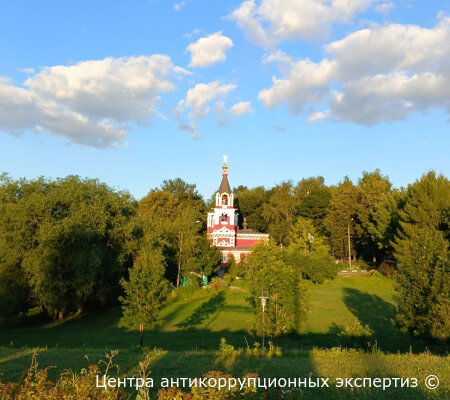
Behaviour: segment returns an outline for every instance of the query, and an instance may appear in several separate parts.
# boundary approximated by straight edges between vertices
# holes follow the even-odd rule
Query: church
[[[207,222],[207,234],[211,244],[218,247],[222,255],[221,267],[227,267],[229,258],[233,255],[237,263],[251,252],[251,247],[256,244],[262,241],[267,241],[270,235],[250,230],[244,217],[243,229],[240,229],[238,223],[238,214],[234,206],[234,196],[229,184],[228,177],[228,171],[227,156],[223,156],[222,180],[218,190],[215,196],[215,206],[212,212],[208,213]]]

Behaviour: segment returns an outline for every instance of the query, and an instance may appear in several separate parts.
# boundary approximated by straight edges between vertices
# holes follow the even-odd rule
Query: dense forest
[[[142,265],[144,259],[154,260],[169,283],[177,287],[185,273],[194,272],[210,275],[217,271],[220,261],[220,251],[210,247],[205,232],[206,214],[212,205],[213,196],[207,201],[196,191],[196,186],[177,179],[165,181],[138,202],[128,193],[115,190],[98,181],[74,176],[53,180],[42,178],[32,180],[14,179],[3,173],[0,177],[0,319],[7,321],[37,308],[45,311],[54,318],[63,318],[65,314],[88,308],[114,304],[123,293],[133,265]],[[354,268],[381,268],[388,276],[406,267],[409,275],[415,275],[427,297],[424,313],[433,313],[436,324],[418,329],[415,305],[417,299],[401,301],[398,308],[403,308],[404,327],[430,333],[434,329],[447,329],[449,322],[441,320],[449,310],[448,300],[440,301],[449,294],[448,271],[450,184],[446,177],[430,172],[405,188],[393,188],[388,178],[377,171],[363,173],[356,183],[346,177],[336,186],[326,186],[323,177],[306,178],[296,183],[286,181],[269,188],[240,186],[234,189],[241,225],[245,217],[251,229],[270,233],[271,245],[285,250],[284,261],[292,267],[299,268],[304,278],[320,283],[336,274],[339,264],[351,258]],[[403,274],[398,274],[397,282],[399,293],[414,291],[414,283]],[[230,265],[230,273],[240,273],[235,265]],[[434,336],[442,337],[443,333],[435,332]]]

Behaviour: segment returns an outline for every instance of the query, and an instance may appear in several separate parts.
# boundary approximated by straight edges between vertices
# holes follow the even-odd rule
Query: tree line
[[[4,321],[27,312],[34,307],[42,309],[55,318],[61,318],[68,313],[115,303],[119,297],[126,303],[134,292],[136,306],[145,296],[129,284],[148,278],[140,291],[152,286],[151,303],[160,304],[167,296],[171,286],[179,286],[182,278],[188,273],[212,275],[221,263],[218,248],[210,247],[205,232],[206,215],[213,203],[213,197],[205,201],[194,186],[179,179],[165,181],[138,202],[128,192],[118,191],[94,179],[84,179],[74,176],[53,180],[42,178],[33,180],[13,179],[3,173],[0,177],[0,314]],[[335,260],[362,260],[374,267],[389,259],[396,272],[396,284],[399,295],[399,322],[412,332],[442,338],[449,333],[449,212],[450,192],[448,179],[431,171],[405,188],[393,188],[388,178],[377,171],[363,173],[355,184],[347,177],[336,186],[326,186],[323,177],[304,178],[296,184],[290,181],[280,183],[270,188],[240,186],[234,189],[241,227],[244,217],[251,229],[270,233],[272,245],[282,250],[282,264],[289,267],[298,266],[302,277],[320,283],[336,274]]]

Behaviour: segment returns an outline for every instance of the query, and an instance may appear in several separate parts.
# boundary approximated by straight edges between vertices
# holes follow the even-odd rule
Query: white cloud
[[[114,146],[127,134],[127,123],[147,123],[151,117],[157,113],[156,107],[160,100],[160,94],[174,90],[173,84],[168,80],[173,68],[170,58],[162,55],[121,58],[106,58],[102,60],[85,61],[69,66],[61,66],[47,67],[24,81],[25,88],[15,86],[5,79],[0,79],[0,131],[17,134],[25,130],[44,132],[63,137],[74,143],[100,148]]]
[[[37,106],[35,96],[27,90],[13,85],[8,78],[0,77],[0,130],[12,134],[19,134],[24,130],[31,129],[41,120],[41,112]]]
[[[30,67],[26,68],[20,68],[19,70],[27,74],[33,74],[35,73],[35,69]]]
[[[400,120],[417,111],[422,112],[435,108],[441,108],[450,114],[450,17],[442,20],[433,28],[428,29],[419,27],[394,24],[357,31],[338,41],[329,44],[323,48],[329,57],[316,63],[306,59],[296,61],[287,59],[285,54],[277,54],[265,60],[281,62],[282,78],[273,77],[272,87],[261,91],[258,98],[268,107],[273,108],[285,103],[293,113],[301,113],[306,105],[328,100],[330,106],[329,115],[339,120],[350,121],[365,125],[375,124],[384,121]]]
[[[259,46],[269,47],[280,42],[288,40],[303,39],[309,40],[326,36],[331,30],[332,24],[338,22],[342,23],[348,21],[358,13],[364,11],[373,4],[381,0],[246,0],[228,17],[236,22],[239,27],[244,30],[247,38]]]
[[[227,116],[227,112],[224,101],[223,100],[219,100],[215,102],[214,107],[214,112],[217,118],[217,123],[221,126],[225,126],[229,125],[230,121],[228,117]]]
[[[235,104],[231,107],[229,113],[235,116],[239,116],[252,112],[251,104],[250,100],[246,102],[239,102]]]
[[[191,43],[187,48],[191,55],[190,67],[207,67],[218,62],[222,62],[226,60],[225,52],[233,46],[233,43],[231,39],[221,34],[221,32],[217,32],[206,37],[203,37],[194,43]]]
[[[327,114],[326,112],[314,112],[316,113],[312,113],[308,118],[307,122],[312,123],[319,121],[325,118],[326,118]]]
[[[186,1],[180,1],[182,2],[175,3],[173,6],[174,11],[179,11],[186,5]]]
[[[175,74],[184,75],[191,75],[194,73],[186,69],[179,66],[175,66],[173,69],[173,71]]]
[[[333,76],[335,69],[335,63],[327,59],[322,60],[319,65],[307,59],[293,63],[287,75],[282,79],[272,77],[272,87],[261,91],[257,97],[269,108],[274,108],[284,103],[286,103],[294,113],[298,113],[302,111],[305,105],[315,102],[323,98],[328,93],[324,88]]]
[[[160,99],[158,94],[172,91],[175,87],[167,78],[173,68],[170,58],[164,55],[149,56],[114,58],[107,58],[100,60],[84,61],[71,66],[64,66],[46,67],[41,72],[26,80],[25,85],[40,96],[52,99],[76,112],[81,113],[95,119],[109,119],[117,122],[132,121],[144,122],[155,113],[155,107]]]
[[[380,4],[375,7],[375,11],[379,13],[383,14],[386,16],[394,9],[395,5],[394,3],[390,2],[386,3]]]
[[[221,84],[217,81],[214,81],[207,84],[202,83],[194,85],[194,88],[188,90],[184,106],[191,108],[190,117],[198,119],[203,118],[207,115],[210,109],[209,105],[211,101],[217,98],[224,97],[230,91],[236,88],[236,84]]]

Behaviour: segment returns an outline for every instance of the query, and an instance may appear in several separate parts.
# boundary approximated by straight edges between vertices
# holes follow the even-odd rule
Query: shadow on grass
[[[343,300],[347,307],[360,322],[364,325],[368,325],[373,332],[373,339],[377,340],[377,345],[381,350],[393,352],[399,351],[404,352],[411,350],[416,351],[423,351],[425,348],[425,343],[419,339],[414,339],[407,333],[402,331],[395,326],[396,309],[392,304],[385,301],[376,295],[365,293],[353,288],[344,288],[344,293]]]
[[[195,326],[200,325],[223,307],[225,303],[225,296],[223,291],[221,291],[202,304],[186,319],[182,322],[176,325],[179,327],[184,328],[191,328]]]

